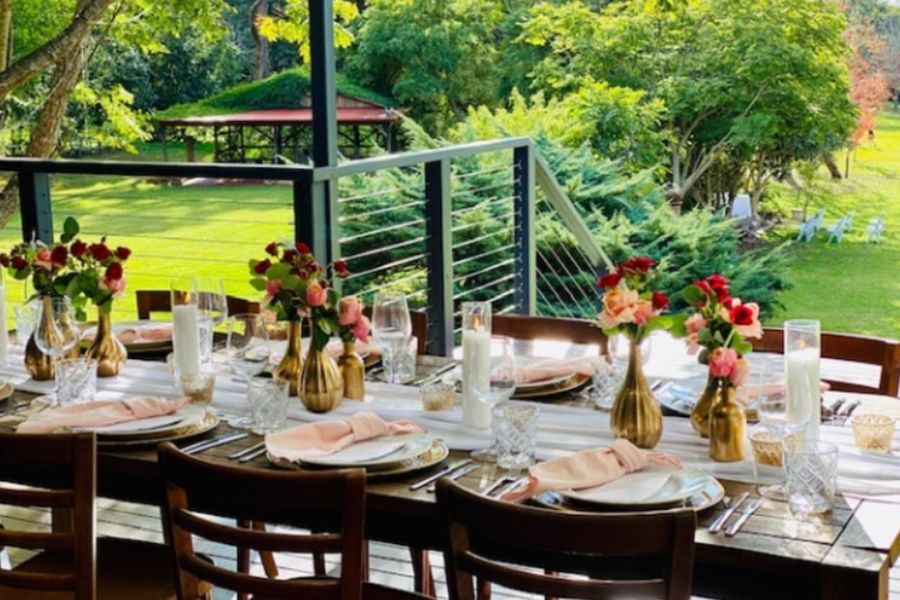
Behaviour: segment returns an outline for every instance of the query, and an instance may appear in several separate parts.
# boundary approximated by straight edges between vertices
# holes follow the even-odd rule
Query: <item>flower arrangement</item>
[[[38,240],[16,244],[8,253],[0,254],[0,263],[15,280],[25,280],[30,277],[36,295],[56,297],[66,297],[70,284],[77,275],[69,269],[70,243],[78,231],[77,221],[71,217],[65,220],[63,233],[59,242],[48,245]]]
[[[266,259],[249,261],[249,268],[252,277],[250,283],[256,289],[265,293],[263,304],[276,315],[276,320],[297,322],[306,317],[310,318],[314,326],[312,337],[314,348],[323,349],[331,336],[339,333],[342,327],[337,309],[340,297],[327,280],[325,267],[318,262],[306,243],[301,242],[291,245],[280,242],[272,242],[265,247]],[[335,261],[331,268],[335,277],[346,278],[349,274],[345,261]]]
[[[684,323],[687,344],[689,353],[699,353],[700,364],[708,365],[710,378],[717,379],[722,383],[736,387],[743,385],[749,376],[749,364],[743,356],[752,351],[752,344],[746,339],[762,337],[762,329],[759,319],[759,306],[755,303],[742,303],[741,299],[731,297],[728,280],[720,274],[715,274],[694,283],[685,290],[684,297],[696,310]]]
[[[131,250],[123,246],[112,248],[107,245],[105,236],[98,242],[88,243],[76,238],[72,243],[70,249],[72,269],[78,274],[74,281],[75,289],[94,304],[103,313],[110,314],[113,301],[123,298],[127,283],[123,266],[132,254]]]
[[[338,307],[338,319],[340,326],[339,336],[343,342],[350,342],[358,340],[364,343],[368,341],[371,330],[371,325],[370,321],[363,313],[363,306],[359,299],[354,296],[349,296],[340,299]]]
[[[639,343],[652,331],[677,329],[681,319],[674,315],[662,315],[669,307],[669,299],[665,294],[651,289],[651,285],[656,275],[656,262],[648,257],[642,256],[629,259],[621,263],[611,272],[599,278],[598,287],[604,290],[603,299],[603,309],[597,316],[598,324],[607,335],[622,334]]]

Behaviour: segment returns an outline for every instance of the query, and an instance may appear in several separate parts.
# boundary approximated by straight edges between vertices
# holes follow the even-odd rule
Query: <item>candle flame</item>
[[[478,330],[482,329],[482,323],[481,316],[476,314],[477,315],[473,315],[473,319],[472,326],[473,324],[473,329]]]

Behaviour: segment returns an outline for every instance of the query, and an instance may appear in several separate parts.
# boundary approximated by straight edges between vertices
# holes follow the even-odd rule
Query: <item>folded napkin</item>
[[[767,397],[785,394],[785,385],[783,381],[771,382],[773,383],[759,384],[755,385],[751,384],[738,387],[735,397],[737,401],[744,405],[748,405],[758,398],[763,396]],[[820,393],[823,394],[830,389],[830,385],[826,382],[820,381]]]
[[[387,422],[373,412],[361,412],[353,415],[346,420],[311,423],[301,425],[266,436],[265,443],[268,451],[272,456],[291,461],[314,458],[333,454],[355,443],[386,435],[395,435],[411,433],[423,433],[427,431],[415,422],[406,420]]]
[[[598,486],[616,479],[628,473],[640,470],[652,463],[681,467],[680,461],[672,456],[640,449],[625,439],[617,439],[608,447],[598,448],[581,451],[565,457],[550,460],[533,466],[529,468],[529,481],[524,488],[505,494],[502,500],[517,501],[551,490],[583,489]]]
[[[171,401],[156,397],[138,397],[124,400],[103,400],[46,410],[32,415],[17,427],[17,433],[51,433],[59,430],[108,426],[140,419],[162,416],[175,413],[188,402],[187,398],[176,401]]]
[[[564,376],[579,374],[586,375],[592,375],[595,367],[605,361],[601,356],[590,356],[574,359],[545,359],[526,366],[518,367],[516,375],[517,383],[522,384],[533,383]]]
[[[116,335],[118,339],[124,343],[132,343],[137,341],[154,342],[168,341],[172,339],[173,331],[172,325],[168,324],[163,325],[142,327],[136,328],[127,328],[119,330]]]

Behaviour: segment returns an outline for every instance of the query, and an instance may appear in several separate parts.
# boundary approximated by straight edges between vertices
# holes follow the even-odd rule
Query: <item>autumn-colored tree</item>
[[[888,45],[885,39],[879,35],[873,23],[860,16],[854,16],[851,12],[851,17],[846,33],[846,39],[853,52],[849,60],[849,68],[851,80],[850,98],[858,108],[859,114],[856,127],[851,136],[850,142],[852,147],[858,145],[869,133],[875,131],[877,114],[883,109],[892,95],[886,70]]]

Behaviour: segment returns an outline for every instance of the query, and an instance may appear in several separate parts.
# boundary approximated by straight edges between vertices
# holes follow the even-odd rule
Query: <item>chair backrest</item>
[[[624,514],[564,512],[518,505],[489,499],[442,479],[438,487],[438,500],[449,527],[450,547],[445,556],[450,600],[470,600],[474,598],[473,577],[525,592],[553,597],[596,599],[613,598],[644,598],[685,599],[690,598],[696,517],[692,510]],[[543,569],[546,575],[534,572],[534,568]]]
[[[578,344],[595,345],[599,347],[601,355],[608,355],[608,338],[598,326],[592,321],[580,319],[541,317],[514,315],[492,315],[492,334],[526,340],[541,339],[567,341]]]
[[[149,319],[151,314],[155,312],[171,312],[171,292],[167,290],[136,290],[137,311],[139,319]],[[232,296],[225,296],[229,315],[252,313],[257,315],[260,311],[259,303]]]
[[[410,310],[410,317],[413,335],[417,337],[417,354],[425,354],[426,350],[427,336],[427,316],[424,311]],[[372,306],[365,306],[363,312],[366,317],[372,318]]]
[[[198,582],[202,581],[243,594],[269,598],[300,597],[314,599],[360,600],[363,572],[363,529],[365,506],[365,473],[361,470],[318,472],[279,471],[242,468],[203,460],[186,455],[169,442],[160,446],[159,459],[166,492],[165,521],[176,563],[179,600],[197,600]],[[216,566],[198,557],[193,546],[193,535],[221,544],[259,551],[332,554],[341,554],[341,577],[309,580],[275,580],[232,571]],[[299,519],[316,524],[318,534],[302,534],[262,531],[229,526],[200,515],[199,512],[241,521],[292,523]]]
[[[821,354],[823,358],[848,361],[879,366],[881,370],[878,387],[862,385],[856,382],[826,379],[833,390],[850,392],[871,393],[896,396],[900,393],[900,342],[888,339],[837,333],[823,332],[821,336]],[[784,334],[782,328],[765,328],[762,339],[753,341],[754,349],[758,351],[784,354]]]
[[[89,433],[42,435],[0,433],[0,473],[3,481],[0,485],[0,505],[72,509],[74,529],[70,532],[26,532],[0,528],[0,546],[8,546],[32,550],[44,550],[70,553],[73,557],[71,573],[0,570],[0,585],[18,589],[70,591],[74,600],[94,600],[96,596],[95,508],[96,446],[94,435]],[[10,487],[6,482],[29,487]]]

